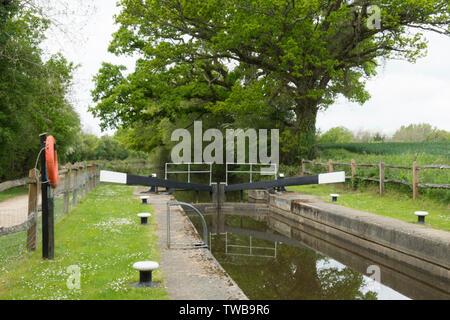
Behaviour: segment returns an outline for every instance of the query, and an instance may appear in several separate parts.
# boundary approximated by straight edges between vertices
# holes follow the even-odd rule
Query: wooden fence
[[[437,169],[441,170],[450,169],[450,165],[429,165],[419,166],[416,160],[413,162],[412,166],[405,166],[386,164],[382,160],[377,164],[372,164],[358,163],[353,159],[348,163],[338,162],[331,160],[325,163],[312,160],[308,160],[302,159],[302,175],[313,173],[310,171],[306,170],[306,163],[309,163],[314,166],[316,165],[328,167],[328,172],[333,172],[334,168],[333,165],[345,166],[349,166],[351,170],[351,175],[345,178],[358,179],[366,181],[373,181],[379,183],[379,192],[381,196],[385,189],[385,183],[394,183],[406,185],[412,187],[413,199],[417,199],[419,190],[421,188],[450,189],[450,184],[440,184],[420,183],[420,170],[429,169]],[[412,181],[408,181],[395,179],[387,179],[385,176],[385,168],[391,168],[408,170],[412,170]],[[378,168],[378,178],[374,178],[358,176],[356,175],[357,167],[371,167]]]
[[[52,197],[54,198],[62,196],[63,200],[62,210],[61,214],[67,214],[71,207],[75,207],[83,197],[96,187],[99,181],[99,173],[100,165],[96,163],[84,163],[68,164],[59,170],[59,183],[57,188],[52,191]],[[38,207],[38,201],[40,193],[40,175],[38,170],[33,169],[29,171],[29,176],[24,178],[0,183],[0,192],[16,187],[28,185],[28,218],[21,223],[6,227],[2,227],[1,215],[0,218],[0,237],[9,235],[20,232],[27,231],[27,250],[35,250],[37,243],[38,218],[40,210]]]

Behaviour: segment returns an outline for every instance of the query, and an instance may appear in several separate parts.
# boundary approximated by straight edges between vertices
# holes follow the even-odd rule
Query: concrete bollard
[[[285,178],[285,174],[284,173],[280,173],[277,179],[278,180],[284,179]],[[282,187],[278,187],[278,191],[281,192],[285,192],[287,191],[284,186],[280,186]]]
[[[152,271],[153,271],[159,268],[159,264],[157,262],[151,261],[141,261],[133,264],[134,269],[139,271],[140,275],[139,283],[132,285],[135,287],[159,287],[159,283],[152,282]]]
[[[337,202],[339,195],[340,194],[330,194],[330,195],[332,198],[332,202]]]
[[[148,222],[148,218],[152,215],[149,213],[138,213],[137,216],[141,218],[141,225],[146,225]]]
[[[149,204],[148,203],[148,199],[151,197],[147,196],[140,196],[141,201],[142,199],[142,204],[145,205]]]
[[[428,212],[422,211],[415,211],[415,215],[418,216],[418,223],[423,224],[425,224],[425,216],[429,215],[428,214]]]
[[[158,189],[157,186],[151,186],[151,188],[147,191],[150,193],[158,193]],[[157,178],[157,174],[156,173],[152,173],[151,176],[153,178]]]

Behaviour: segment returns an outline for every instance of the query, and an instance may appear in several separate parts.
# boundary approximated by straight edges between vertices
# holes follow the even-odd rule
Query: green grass
[[[364,191],[356,191],[350,190],[344,186],[335,184],[336,185],[313,185],[289,187],[286,189],[302,193],[315,195],[326,201],[331,202],[330,193],[336,193],[340,194],[338,201],[339,205],[405,221],[411,223],[417,223],[417,218],[414,214],[414,211],[426,211],[430,213],[426,218],[427,226],[441,230],[450,231],[450,206],[430,199],[423,198],[414,201],[408,196],[402,193],[390,191],[381,196],[376,192],[376,188],[369,188]]]
[[[149,220],[149,225],[141,226],[136,214],[142,211],[140,201],[132,198],[133,187],[107,185],[101,184],[93,191],[74,209],[57,223],[55,229],[55,260],[43,260],[41,250],[25,254],[23,258],[0,270],[0,299],[80,299],[87,300],[108,299],[134,299],[168,299],[167,291],[163,288],[132,288],[129,284],[138,282],[139,278],[138,272],[132,268],[132,263],[143,260],[159,261],[158,247],[153,216]],[[81,289],[69,289],[67,284],[70,274],[67,268],[76,264],[81,270]],[[163,274],[157,269],[153,274],[153,281],[163,282]]]
[[[5,200],[16,196],[28,194],[28,190],[22,187],[16,187],[3,191],[4,192],[0,192],[0,202]]]

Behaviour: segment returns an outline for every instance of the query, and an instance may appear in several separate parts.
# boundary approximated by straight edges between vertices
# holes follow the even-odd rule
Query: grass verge
[[[288,187],[288,190],[315,195],[326,201],[331,202],[330,193],[336,193],[340,194],[338,201],[339,205],[360,210],[413,223],[417,223],[417,218],[414,214],[414,211],[426,211],[430,213],[426,218],[426,225],[433,228],[450,231],[450,207],[440,202],[425,198],[413,200],[407,195],[399,192],[391,191],[381,196],[377,193],[376,188],[367,188],[363,191],[354,191],[340,184],[328,185],[315,185]]]
[[[30,299],[34,300],[73,299],[93,300],[102,299],[108,300],[123,299],[149,299],[153,300],[168,299],[167,291],[163,288],[132,288],[129,284],[138,282],[139,278],[138,272],[131,267],[134,262],[145,260],[159,261],[158,247],[153,216],[149,218],[149,224],[143,227],[136,215],[143,210],[140,201],[132,198],[133,191],[132,187],[101,184],[94,190],[74,209],[55,225],[55,260],[43,260],[40,247],[34,252],[28,253],[21,259],[6,268],[0,269],[0,299]],[[75,275],[68,268],[73,265],[78,266],[80,271],[80,289],[70,289],[68,285]],[[157,269],[153,274],[153,282],[163,282],[163,274]]]

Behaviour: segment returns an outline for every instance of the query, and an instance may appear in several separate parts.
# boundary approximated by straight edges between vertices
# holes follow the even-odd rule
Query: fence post
[[[64,179],[64,204],[63,213],[66,214],[69,212],[70,191],[70,186],[71,168],[71,164],[67,164],[65,167],[67,171],[65,174]]]
[[[96,186],[97,170],[97,165],[95,162],[93,165],[93,187],[95,190]]]
[[[89,192],[92,190],[91,181],[91,166],[90,162],[87,166],[87,193],[91,193]]]
[[[89,165],[89,191],[90,193],[93,189],[94,187],[93,183],[94,185],[94,178],[92,172],[93,174],[93,165],[91,162]]]
[[[39,189],[38,191],[39,179],[39,170],[35,169],[29,170],[29,177],[35,179],[35,182],[29,184],[28,201],[28,217],[34,212],[36,218],[34,223],[30,227],[27,232],[27,250],[32,251],[36,250],[37,235],[38,207],[38,195]]]
[[[97,167],[98,169],[97,163],[94,163],[93,166],[93,188],[95,189],[97,185]]]
[[[82,182],[81,189],[82,198],[83,200],[86,195],[86,164],[83,160],[82,167],[83,165],[82,169],[81,180]]]
[[[414,160],[412,169],[413,175],[413,200],[416,200],[418,196],[418,186],[419,182],[418,165],[417,161],[415,161]]]
[[[353,159],[351,159],[351,178],[353,179],[355,178],[356,168],[356,161]]]
[[[82,201],[84,197],[85,188],[84,187],[84,178],[85,180],[84,173],[84,162],[80,163],[80,170],[78,175],[79,181],[79,190],[81,198]]]
[[[89,193],[89,169],[88,165],[86,161],[84,161],[85,170],[84,173],[85,189],[84,187],[85,192],[85,196],[87,196]]]
[[[330,173],[333,172],[333,161],[330,159],[329,158],[328,165],[328,169]]]
[[[356,172],[356,161],[353,159],[351,159],[351,174],[352,184],[352,188],[354,188],[355,182],[354,180]]]
[[[301,162],[302,170],[302,176],[305,176],[306,172],[304,159],[303,158]]]
[[[385,174],[384,169],[384,162],[382,159],[379,164],[379,191],[380,195],[382,195],[384,191]]]
[[[73,207],[75,207],[77,206],[78,198],[78,174],[79,168],[75,163],[73,169],[74,173],[73,190]]]

